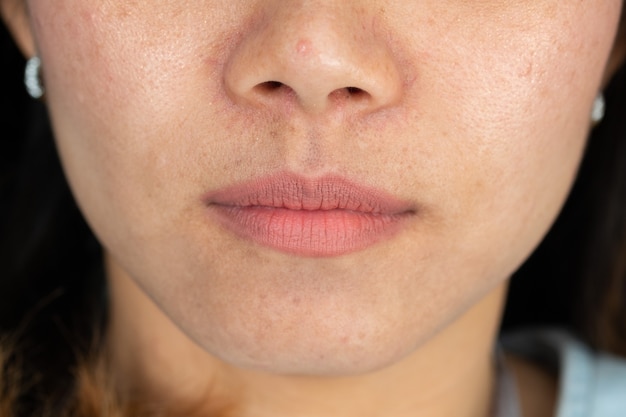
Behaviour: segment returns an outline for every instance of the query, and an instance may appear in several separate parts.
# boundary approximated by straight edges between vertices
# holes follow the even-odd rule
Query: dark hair
[[[83,219],[72,197],[57,156],[44,104],[28,99],[20,83],[24,61],[4,28],[0,27],[0,53],[2,57],[2,128],[0,149],[0,334],[12,334],[25,361],[25,375],[36,375],[34,388],[24,395],[33,396],[44,395],[62,402],[72,383],[71,369],[81,355],[86,355],[106,325],[106,290],[99,245]],[[604,122],[593,130],[576,184],[558,220],[538,249],[514,276],[503,324],[504,329],[532,325],[556,325],[570,329],[593,346],[626,356],[626,71],[622,68],[612,81],[606,93],[608,111]]]

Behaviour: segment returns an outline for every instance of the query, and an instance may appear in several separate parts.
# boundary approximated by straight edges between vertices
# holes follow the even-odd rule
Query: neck
[[[370,416],[485,417],[490,413],[494,380],[493,347],[505,292],[505,284],[495,289],[409,356],[391,366],[369,374],[346,377],[315,377],[276,375],[236,368],[217,359],[199,347],[177,328],[124,272],[109,261],[109,279],[111,291],[111,323],[108,342],[113,365],[121,380],[129,381],[151,397],[162,399],[171,404],[193,404],[195,409],[202,410],[201,416],[230,415],[234,412],[239,417],[272,417],[295,416],[318,417],[331,415],[339,417]]]

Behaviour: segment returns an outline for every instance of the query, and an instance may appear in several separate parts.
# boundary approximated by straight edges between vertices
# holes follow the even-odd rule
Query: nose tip
[[[230,57],[225,74],[226,87],[235,100],[259,106],[296,105],[306,113],[322,113],[338,109],[370,112],[390,106],[398,100],[402,92],[401,75],[392,52],[384,39],[375,37],[374,31],[368,32],[352,13],[347,13],[347,22],[337,16],[337,10],[288,10],[281,13],[260,24],[244,38]]]

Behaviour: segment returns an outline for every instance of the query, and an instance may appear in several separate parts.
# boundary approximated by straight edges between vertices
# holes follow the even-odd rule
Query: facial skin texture
[[[213,357],[239,368],[277,374],[334,376],[355,375],[380,370],[406,358],[452,327],[451,323],[497,292],[545,234],[567,195],[581,157],[589,127],[591,103],[599,90],[620,16],[620,0],[559,1],[363,1],[195,0],[136,2],[112,0],[28,1],[34,44],[43,61],[48,104],[65,170],[80,206],[106,250],[114,281],[137,286],[185,335]],[[209,191],[285,170],[311,178],[336,174],[388,192],[418,208],[397,236],[366,249],[339,257],[317,258],[289,255],[236,237],[209,215],[202,198]],[[256,86],[277,80],[290,88],[262,89]],[[358,87],[366,93],[348,97],[346,87]],[[490,302],[496,313],[500,303]]]

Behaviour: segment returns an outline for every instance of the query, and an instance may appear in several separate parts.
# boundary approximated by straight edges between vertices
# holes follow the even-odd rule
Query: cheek
[[[407,174],[424,181],[425,195],[442,216],[434,240],[442,252],[462,254],[464,262],[490,269],[489,276],[502,278],[509,275],[532,250],[552,223],[568,193],[582,155],[590,122],[590,105],[598,91],[619,15],[619,2],[605,2],[589,11],[582,5],[563,8],[560,14],[541,19],[523,15],[494,17],[491,24],[454,20],[443,23],[429,34],[406,36],[409,42],[420,45],[411,61],[422,65],[414,87],[415,118],[421,140],[410,144],[410,153],[423,164]],[[450,260],[444,257],[441,265]]]
[[[212,148],[210,131],[216,123],[207,112],[198,113],[214,100],[209,81],[218,70],[225,46],[213,44],[191,14],[177,9],[175,2],[126,8],[121,2],[67,0],[58,2],[37,2],[32,9],[44,64],[49,106],[60,152],[70,182],[80,204],[96,228],[105,233],[115,229],[107,226],[117,218],[129,217],[128,226],[144,224],[136,233],[145,235],[168,216],[181,215],[180,211],[171,215],[173,202],[189,199],[197,184],[199,168],[195,172],[190,167],[204,164],[209,172],[216,169],[205,164],[211,160],[203,149]],[[225,26],[214,25],[214,30],[218,33],[227,32],[228,19],[215,19]],[[230,35],[212,33],[213,39],[229,39]],[[199,137],[207,146],[197,146]],[[198,84],[197,79],[207,80],[205,85]],[[169,186],[173,181],[179,185],[174,188]]]

